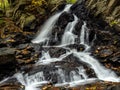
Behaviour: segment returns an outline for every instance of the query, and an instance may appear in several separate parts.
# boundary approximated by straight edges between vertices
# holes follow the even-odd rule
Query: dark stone
[[[13,75],[13,72],[14,74],[16,67],[17,69],[17,62],[15,56],[15,49],[13,48],[0,48],[0,80],[4,78],[2,77],[8,77],[9,75]]]
[[[116,85],[112,86],[109,86],[105,89],[108,90],[120,90],[120,85]]]
[[[69,49],[74,49],[78,51],[84,51],[85,50],[85,46],[84,45],[76,44],[72,44],[65,46],[71,48]]]
[[[16,47],[16,48],[20,50],[24,49],[29,45],[27,44],[21,44]]]
[[[26,88],[22,85],[18,85],[12,84],[7,84],[3,85],[0,85],[0,90],[24,90]]]
[[[116,51],[116,47],[112,46],[99,46],[95,49],[94,53],[97,57],[101,58],[105,58],[110,56]]]
[[[112,37],[113,34],[111,32],[107,31],[103,31],[97,30],[96,33],[96,40],[94,41],[94,45],[111,45],[113,41],[112,42],[113,39],[113,35]]]
[[[57,58],[66,53],[66,51],[69,51],[65,49],[60,47],[47,47],[43,48],[43,51],[47,52],[48,50],[50,55],[51,57],[52,58]]]
[[[0,65],[11,63],[16,63],[15,56],[15,49],[13,48],[0,48]]]
[[[68,22],[72,22],[74,19],[73,15],[71,13],[63,12],[60,16],[57,22],[57,25],[62,28],[64,29],[68,23]]]
[[[66,4],[64,3],[58,6],[58,10],[60,10],[60,11],[64,9]]]
[[[79,19],[78,23],[77,23],[73,32],[74,34],[79,36],[80,34],[81,28],[83,24],[83,21]]]
[[[78,17],[82,20],[88,20],[88,15],[87,17],[88,13],[88,12],[84,4],[84,2],[79,4],[77,3],[73,5],[72,4],[71,11],[71,12],[75,14],[76,16],[77,14],[77,18]]]

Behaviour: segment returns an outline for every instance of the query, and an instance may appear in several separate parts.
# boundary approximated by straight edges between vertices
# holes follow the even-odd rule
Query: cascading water
[[[53,28],[56,22],[61,14],[66,11],[67,12],[68,12],[71,6],[71,3],[70,5],[66,5],[65,9],[61,12],[56,13],[56,14],[51,17],[49,18],[51,19],[48,19],[41,29],[41,31],[39,35],[33,40],[31,41],[34,43],[38,43],[42,42],[46,40],[49,40],[49,36],[51,32],[51,31]]]
[[[97,60],[90,55],[91,54],[89,51],[91,47],[89,46],[91,46],[89,42],[89,30],[87,27],[86,22],[83,23],[80,33],[80,37],[79,37],[73,33],[75,26],[78,22],[79,19],[78,19],[76,15],[73,14],[74,18],[74,21],[68,23],[64,31],[60,45],[56,46],[51,46],[45,45],[45,47],[58,47],[63,48],[63,45],[66,51],[65,53],[57,57],[52,57],[50,54],[49,50],[47,51],[43,51],[42,53],[42,57],[36,63],[34,67],[40,66],[44,69],[42,71],[40,68],[40,70],[35,73],[34,73],[31,75],[27,74],[23,75],[22,73],[18,73],[16,74],[12,77],[10,78],[17,78],[17,79],[21,84],[25,86],[25,90],[40,90],[40,86],[41,86],[48,83],[53,83],[52,78],[53,80],[56,76],[55,86],[70,86],[72,87],[78,85],[82,85],[94,82],[98,80],[109,81],[116,82],[120,82],[120,80],[112,70],[107,69],[98,62],[98,60]],[[38,43],[43,42],[47,40],[49,41],[49,35],[51,34],[52,30],[60,15],[64,12],[69,12],[71,5],[67,5],[64,10],[52,16],[43,26],[39,35],[33,40],[31,41],[34,43]],[[72,55],[78,59],[78,61],[88,65],[89,67],[89,68],[93,69],[96,76],[96,77],[89,78],[89,76],[87,75],[85,67],[80,64],[73,69],[65,68],[58,64],[58,65],[56,64],[62,62],[65,58],[65,61],[68,56]],[[75,44],[75,39],[78,38],[79,38],[80,42],[79,44],[81,44],[85,46],[85,50],[83,51],[78,51],[74,49],[67,47],[67,45],[74,44]],[[46,79],[46,71],[48,75],[49,73],[50,78],[48,79]],[[45,71],[44,67],[49,69],[51,70]],[[0,82],[2,83],[8,80],[7,78],[6,80]],[[55,69],[51,69],[52,66]],[[55,34],[56,35],[55,38],[57,38],[57,35]],[[64,62],[63,65],[65,62],[64,60]],[[44,48],[44,45],[43,46]],[[66,71],[67,70],[69,71]]]
[[[76,37],[72,32],[73,31],[75,26],[78,21],[78,19],[74,14],[74,19],[76,19],[72,22],[68,23],[68,25],[66,27],[65,32],[62,38],[62,44],[61,42],[62,45],[67,44],[74,44],[75,40],[75,36]]]

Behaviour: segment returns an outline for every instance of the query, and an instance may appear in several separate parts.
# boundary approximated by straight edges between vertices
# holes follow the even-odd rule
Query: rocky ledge
[[[89,10],[93,13],[95,17],[104,19],[104,20],[110,24],[112,26],[113,26],[120,31],[120,0],[86,0],[86,5]]]

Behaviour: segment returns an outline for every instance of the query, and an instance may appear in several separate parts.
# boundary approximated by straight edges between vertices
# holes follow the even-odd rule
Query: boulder
[[[24,86],[20,85],[13,85],[9,84],[11,85],[7,84],[9,85],[6,84],[4,85],[0,85],[0,90],[24,90]]]
[[[112,26],[116,25],[117,27],[120,26],[120,19],[119,21],[120,15],[120,1],[118,0],[86,0],[86,6],[89,11],[96,17],[104,20],[108,23],[109,23],[110,26]],[[116,28],[116,31],[117,29],[120,33],[120,30]]]
[[[117,49],[113,46],[98,46],[95,51],[95,53],[98,57],[103,58],[105,58],[111,56],[116,50]]]
[[[10,63],[14,63],[15,64],[16,63],[15,56],[15,49],[13,48],[0,48],[0,65],[2,65]]]
[[[0,48],[0,80],[4,78],[2,77],[7,77],[11,75],[13,75],[13,72],[14,74],[16,67],[17,69],[17,62],[15,56],[15,49],[13,48]]]

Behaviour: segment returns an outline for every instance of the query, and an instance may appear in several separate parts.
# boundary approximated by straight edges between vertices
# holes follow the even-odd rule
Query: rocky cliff
[[[120,0],[86,0],[86,5],[89,10],[93,13],[95,17],[104,19],[106,21],[111,25],[109,26],[113,26],[119,30],[120,30]]]

